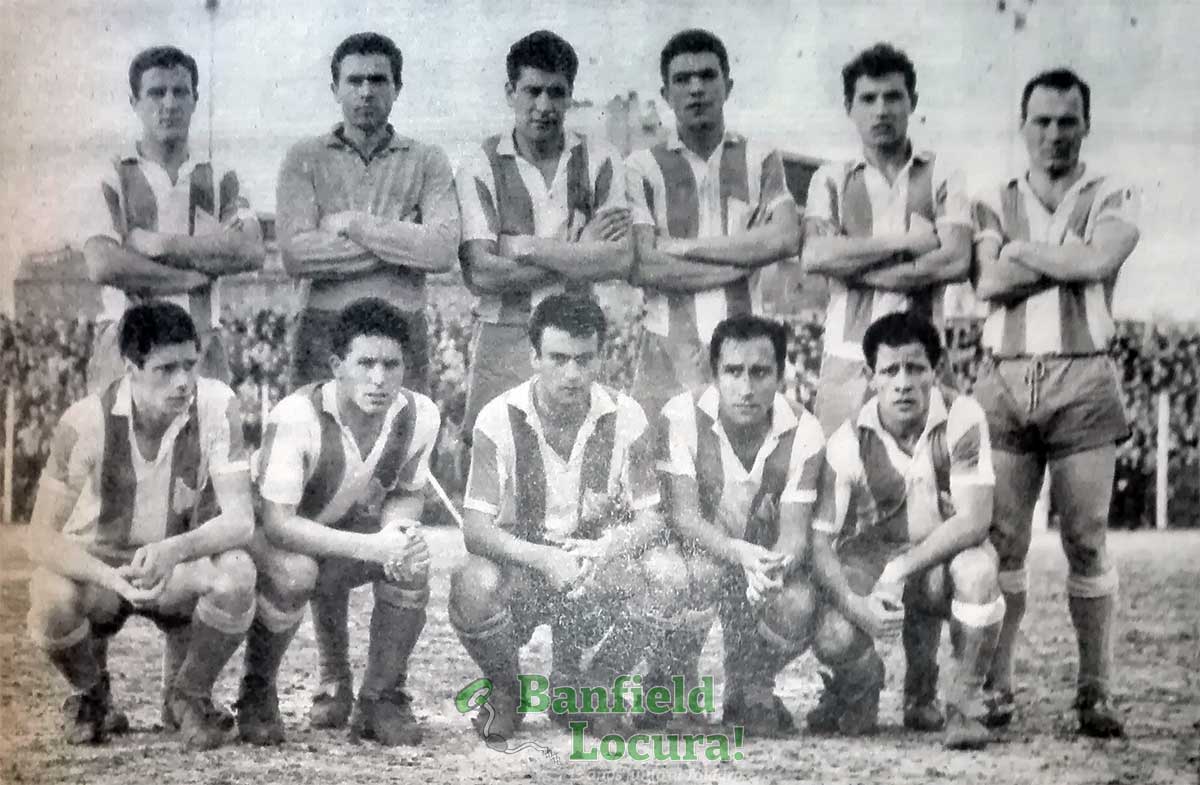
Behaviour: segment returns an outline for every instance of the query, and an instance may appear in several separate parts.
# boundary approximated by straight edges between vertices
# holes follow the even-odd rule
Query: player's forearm
[[[633,253],[628,240],[609,242],[573,242],[528,236],[512,238],[512,245],[516,252],[514,260],[520,264],[532,265],[557,274],[567,281],[586,283],[608,280],[623,280],[627,278],[633,261]]]
[[[923,290],[935,286],[966,280],[969,272],[970,258],[970,246],[958,247],[948,244],[944,244],[936,250],[922,255],[910,261],[899,260],[869,271],[857,277],[857,281],[878,289],[900,292],[909,292]]]
[[[253,220],[251,225],[238,229],[227,228],[222,231],[200,235],[162,235],[161,239],[164,250],[164,261],[176,267],[195,270],[210,276],[230,275],[261,269],[266,254],[257,221]]]
[[[1136,229],[1112,245],[1075,243],[1062,245],[1027,242],[1016,243],[1010,253],[1014,262],[1044,276],[1063,283],[1089,283],[1107,280],[1115,276],[1121,265],[1136,245],[1138,238]]]
[[[109,238],[96,237],[88,240],[84,246],[84,255],[89,277],[95,284],[112,286],[127,291],[150,296],[166,296],[186,293],[211,284],[207,276],[193,270],[184,270],[156,261],[124,247]]]
[[[350,279],[380,269],[382,264],[375,254],[353,241],[320,229],[315,229],[288,235],[281,235],[280,249],[284,268],[293,277],[335,281]]]
[[[435,224],[422,224],[363,214],[350,224],[347,233],[349,239],[372,253],[385,263],[408,268],[426,273],[443,273],[452,269],[455,259],[455,247],[458,241],[459,226],[457,221],[448,221]]]
[[[468,510],[464,519],[463,537],[465,547],[468,552],[488,559],[499,564],[511,564],[542,572],[546,560],[554,558],[561,553],[557,548],[521,539],[503,529],[487,516],[474,510]]]
[[[424,499],[418,494],[403,492],[388,497],[384,502],[382,512],[382,520],[385,525],[399,521],[420,521],[424,507]]]
[[[843,571],[830,536],[821,532],[814,532],[812,546],[812,572],[816,581],[823,589],[835,608],[854,624],[861,627],[864,621],[863,601],[861,596],[853,591]]]
[[[37,527],[30,531],[29,550],[31,561],[36,565],[53,573],[77,582],[108,587],[115,584],[115,570],[104,562],[88,552],[79,541],[67,537],[60,532]]]
[[[747,271],[757,269],[781,260],[796,256],[800,246],[800,233],[798,223],[793,213],[790,217],[729,235],[694,239],[672,241],[670,247],[663,249],[693,261],[709,265],[728,266]]]
[[[513,260],[480,249],[469,249],[465,246],[459,251],[464,263],[464,276],[468,282],[468,287],[476,294],[500,294],[511,291],[528,291],[539,287],[561,282],[563,278],[556,273],[536,266],[519,264]]]
[[[989,502],[984,510],[983,505],[962,511],[936,527],[925,538],[894,560],[902,576],[906,578],[935,565],[944,563],[965,549],[981,544],[987,538],[991,517],[991,506]]]
[[[661,533],[664,523],[657,511],[649,509],[638,512],[632,521],[614,528],[611,535],[612,539],[606,554],[606,560],[615,560],[634,555],[641,552]]]
[[[688,294],[716,288],[744,278],[748,272],[734,267],[721,267],[680,259],[656,250],[651,250],[639,254],[631,280],[633,284],[666,292]]]
[[[268,538],[276,547],[316,558],[329,557],[339,557],[362,561],[378,561],[372,551],[370,535],[339,530],[308,519],[292,512],[268,510],[264,513],[264,531]]]
[[[859,238],[834,235],[819,235],[806,237],[801,258],[802,267],[806,273],[814,273],[840,279],[852,278],[878,267],[895,261],[897,257],[907,251],[908,241],[904,234],[894,234]]]
[[[793,564],[803,563],[807,556],[810,542],[811,524],[813,513],[813,504],[782,504],[779,515],[779,535],[771,550],[793,557]]]
[[[255,520],[251,498],[249,470],[243,469],[213,476],[212,481],[222,514],[168,540],[177,557],[176,562],[190,561],[248,545],[253,537]]]
[[[678,510],[673,519],[673,525],[676,531],[685,542],[693,543],[707,552],[714,558],[728,565],[740,565],[739,558],[731,537],[714,524],[704,519],[696,509],[692,514]]]
[[[999,245],[988,241],[986,246],[981,243],[977,250],[978,275],[975,284],[976,295],[982,300],[1003,305],[1007,305],[1018,302],[1036,293],[1056,286],[1057,282],[1037,272],[998,255]]]

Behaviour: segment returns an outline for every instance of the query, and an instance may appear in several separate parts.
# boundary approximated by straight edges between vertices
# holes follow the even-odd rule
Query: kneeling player
[[[233,729],[228,715],[214,707],[210,696],[216,678],[245,635],[254,613],[255,568],[244,548],[254,531],[249,476],[236,395],[225,383],[196,377],[200,342],[188,312],[175,304],[156,302],[133,307],[123,315],[117,334],[127,374],[102,391],[76,402],[61,418],[39,487],[32,519],[30,555],[37,566],[31,581],[30,634],[76,691],[65,705],[66,739],[71,743],[98,742],[114,724],[106,659],[107,641],[135,613],[151,618],[163,631],[191,628],[185,660],[167,687],[163,711],[164,724],[178,728],[187,747],[209,749],[220,745]]]
[[[824,438],[817,419],[777,391],[785,368],[787,333],[784,325],[752,315],[728,318],[717,326],[710,343],[710,363],[715,383],[698,392],[678,395],[663,406],[659,463],[668,490],[671,529],[681,542],[673,554],[678,563],[668,572],[679,582],[679,596],[685,599],[665,620],[665,639],[651,659],[647,687],[663,682],[673,672],[682,672],[687,682],[696,680],[695,665],[712,619],[703,609],[717,606],[723,629],[725,686],[723,719],[756,735],[790,735],[796,731],[791,714],[773,693],[776,676],[810,641],[815,604],[814,589],[799,571],[806,558],[808,536],[824,461]]]
[[[485,740],[510,738],[519,724],[517,683],[519,650],[539,624],[550,623],[553,637],[552,687],[608,686],[640,658],[648,629],[643,620],[662,613],[659,584],[665,577],[655,566],[659,552],[647,546],[662,533],[647,418],[630,397],[596,384],[607,323],[599,306],[591,299],[558,294],[546,298],[536,307],[529,324],[534,377],[485,404],[475,423],[463,535],[469,556],[452,578],[449,617],[464,646],[494,687],[475,725]],[[586,678],[581,673],[581,651],[609,629],[609,637]],[[613,715],[587,716],[590,733],[612,729]],[[551,712],[551,719],[565,725],[572,713]]]
[[[245,672],[238,707],[239,732],[246,742],[271,745],[284,739],[275,681],[281,660],[302,618],[305,605],[316,592],[342,598],[343,607],[351,587],[372,583],[374,596],[366,670],[351,721],[351,737],[373,739],[386,746],[420,743],[422,735],[405,688],[408,660],[426,620],[429,551],[418,529],[430,455],[441,420],[435,404],[427,397],[402,387],[407,336],[403,314],[380,299],[357,300],[342,310],[332,335],[332,381],[303,386],[279,403],[270,414],[259,460],[258,491],[262,500],[262,525],[250,547],[259,570],[257,615],[247,637]],[[344,683],[336,685],[335,696],[350,695],[349,674]]]
[[[826,451],[835,486],[813,525],[813,571],[831,601],[818,620],[814,646],[819,659],[835,670],[818,707],[808,715],[809,728],[818,732],[867,733],[875,731],[884,670],[873,640],[922,629],[927,639],[918,647],[906,639],[909,673],[906,682],[905,725],[935,730],[944,724],[936,704],[936,672],[934,668],[941,620],[949,615],[956,672],[947,711],[945,744],[952,748],[977,748],[986,744],[989,734],[977,717],[983,714],[981,689],[1005,609],[997,579],[997,555],[986,538],[991,519],[994,481],[987,426],[981,407],[970,397],[941,391],[933,385],[942,350],[935,327],[912,313],[897,313],[879,319],[868,328],[863,343],[873,397],[830,436]],[[919,624],[905,624],[905,615],[919,617]]]

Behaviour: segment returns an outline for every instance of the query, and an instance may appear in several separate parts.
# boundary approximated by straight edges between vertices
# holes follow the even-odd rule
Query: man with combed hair
[[[823,165],[810,182],[804,222],[805,243],[802,260],[806,272],[826,274],[831,284],[814,410],[827,436],[859,408],[867,393],[868,382],[861,341],[868,324],[889,313],[914,310],[942,327],[945,284],[966,279],[969,271],[972,223],[963,173],[949,167],[931,151],[915,149],[907,128],[918,101],[915,68],[905,53],[883,42],[858,54],[842,70],[845,109],[858,131],[863,153],[855,159]],[[903,639],[908,663],[904,691],[905,727],[930,731],[940,729],[945,722],[934,701],[938,676],[936,655],[942,627],[940,619],[913,613],[906,615]]]
[[[997,555],[987,538],[992,512],[994,478],[987,426],[982,409],[972,398],[935,387],[935,376],[942,351],[937,329],[917,314],[897,311],[871,324],[863,337],[863,352],[870,370],[870,399],[829,438],[826,454],[831,473],[813,529],[812,571],[828,599],[817,623],[814,650],[821,662],[833,669],[820,703],[807,717],[810,730],[855,735],[875,732],[884,668],[873,641],[900,635],[904,615],[915,612],[950,620],[955,668],[945,724],[945,746],[956,750],[984,747],[990,735],[979,718],[984,712],[981,690],[1005,608],[997,581]]]
[[[380,297],[401,310],[407,329],[404,385],[413,391],[428,392],[428,334],[425,311],[425,275],[451,270],[459,231],[459,216],[449,162],[441,148],[399,134],[387,120],[402,85],[402,54],[391,39],[375,32],[350,35],[337,46],[330,61],[331,90],[344,118],[327,134],[296,143],[282,162],[277,185],[278,232],[284,268],[305,282],[305,297],[291,337],[290,389],[329,379],[330,340],[343,308],[362,297]],[[342,727],[348,720],[352,702],[348,653],[346,596],[318,593],[312,601],[321,685],[309,716],[314,727]]]
[[[647,621],[662,615],[675,601],[662,593],[671,576],[663,564],[661,548],[650,547],[664,529],[656,510],[660,497],[652,465],[652,447],[645,415],[632,398],[596,383],[606,326],[601,307],[589,298],[555,294],[538,303],[528,326],[535,375],[485,405],[475,423],[470,473],[464,503],[467,559],[452,577],[449,618],[465,648],[494,688],[474,725],[484,739],[511,737],[523,717],[517,713],[519,651],[539,624],[550,624],[553,638],[551,687],[612,686],[615,675],[624,674],[642,655],[650,629]],[[595,657],[589,674],[581,674],[580,657],[611,626],[605,652]],[[619,715],[588,715],[588,732],[602,733],[620,724]],[[558,725],[572,721],[572,714],[550,713]]]
[[[29,633],[75,691],[64,706],[66,739],[72,744],[100,742],[110,729],[105,721],[112,709],[109,671],[97,652],[132,613],[149,617],[162,630],[188,629],[186,653],[164,696],[163,724],[178,729],[187,748],[210,749],[222,744],[233,729],[227,714],[216,709],[211,698],[213,684],[243,638],[254,614],[255,565],[243,549],[253,533],[254,522],[238,399],[226,384],[197,376],[200,342],[190,316],[176,304],[157,302],[132,306],[121,319],[117,337],[127,375],[71,406],[58,425],[32,514],[30,552],[36,566],[30,585]]]
[[[629,219],[624,190],[624,171],[618,151],[603,141],[564,128],[578,66],[577,54],[569,43],[550,31],[538,30],[514,42],[507,55],[505,94],[513,113],[513,126],[487,139],[464,158],[455,181],[464,224],[459,254],[466,284],[477,297],[469,363],[464,433],[470,434],[479,411],[489,400],[530,378],[527,324],[531,312],[544,297],[566,291],[587,293],[594,282],[625,279],[633,257],[628,241]]]
[[[708,631],[714,604],[720,612],[724,644],[724,723],[744,726],[749,735],[786,736],[797,732],[791,714],[773,692],[777,674],[809,645],[816,602],[805,568],[812,518],[825,459],[823,435],[814,416],[778,392],[786,361],[787,327],[751,314],[724,319],[714,330],[709,353],[714,382],[696,393],[686,392],[671,399],[662,411],[659,470],[665,477],[671,530],[677,544],[670,553],[678,562],[667,574],[675,582],[681,603],[660,623],[664,634],[644,689],[680,672],[695,680],[690,663]]]
[[[423,736],[406,691],[408,660],[427,618],[429,549],[418,529],[430,457],[440,423],[439,411],[430,398],[402,386],[408,337],[403,312],[378,298],[367,298],[344,307],[330,338],[332,380],[304,386],[281,401],[269,414],[262,448],[257,458],[257,489],[262,501],[262,524],[250,548],[259,569],[258,612],[248,634],[238,717],[241,738],[256,744],[275,744],[284,740],[275,681],[282,658],[302,619],[306,602],[318,591],[345,599],[352,588],[371,582],[375,599],[370,625],[366,668],[351,720],[351,738],[373,739],[386,746],[419,744]]]
[[[89,392],[101,392],[126,372],[118,346],[117,322],[130,303],[153,297],[177,303],[190,313],[201,338],[200,375],[230,382],[230,368],[217,331],[220,310],[215,283],[218,277],[260,268],[265,255],[259,223],[240,190],[236,173],[230,169],[217,178],[213,163],[195,155],[189,143],[190,122],[198,99],[198,68],[193,58],[175,47],[161,46],[141,51],[129,65],[130,104],[142,127],[140,138],[125,153],[113,159],[82,230],[84,255],[91,280],[102,285],[102,308],[87,372]]]
[[[627,161],[627,194],[632,214],[636,260],[630,283],[643,287],[646,304],[645,328],[639,346],[632,394],[653,419],[668,399],[687,389],[695,389],[711,381],[707,350],[714,327],[726,317],[762,311],[757,272],[767,265],[797,256],[800,242],[798,210],[787,187],[781,155],[727,128],[723,109],[733,87],[727,51],[721,40],[708,31],[692,29],[674,35],[660,54],[661,93],[676,117],[676,129],[665,142],[632,154]]]
[[[1014,714],[1012,662],[1019,626],[1026,607],[1027,575],[1025,567],[1037,490],[1048,467],[1054,509],[1061,517],[1061,535],[1068,563],[1067,596],[1080,650],[1076,708],[1081,734],[1099,737],[1123,736],[1122,720],[1110,704],[1113,632],[1118,573],[1106,549],[1106,532],[1115,468],[1115,445],[1130,434],[1108,347],[1114,328],[1109,304],[1118,273],[1138,242],[1136,193],[1128,184],[1086,166],[1079,153],[1090,128],[1090,91],[1087,84],[1069,69],[1058,69],[1038,74],[1025,86],[1021,101],[1021,131],[1030,158],[1028,172],[987,191],[977,204],[977,295],[990,304],[981,339],[990,356],[983,366],[974,392],[987,413],[996,445],[997,509],[991,536],[1001,559],[1000,581],[1009,607],[988,684],[994,693],[989,723],[1006,726]]]

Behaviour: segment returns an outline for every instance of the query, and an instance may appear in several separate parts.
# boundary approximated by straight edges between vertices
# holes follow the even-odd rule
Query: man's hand
[[[859,626],[875,640],[893,640],[899,637],[903,629],[904,608],[900,597],[891,594],[874,592],[863,599],[865,606]]]
[[[737,563],[743,569],[747,582],[747,597],[756,595],[762,599],[767,598],[780,590],[783,584],[783,575],[789,559],[785,554],[772,551],[744,540],[734,540],[734,546]]]
[[[382,563],[386,578],[392,581],[401,581],[410,579],[416,575],[423,574],[429,569],[430,553],[427,542],[417,527],[419,523],[410,519],[402,519],[386,524],[384,528],[394,527],[405,532],[407,540],[399,557]]]
[[[632,227],[631,212],[627,207],[611,206],[595,214],[592,218],[581,230],[578,239],[582,242],[601,242],[620,241],[627,237]]]
[[[526,253],[526,247],[523,237],[516,235],[502,234],[498,236],[497,245],[497,255],[507,259],[518,260]]]
[[[163,257],[168,254],[167,243],[167,235],[138,228],[134,228],[126,238],[126,244],[128,248],[144,256],[154,259]]]
[[[1012,241],[1002,246],[998,257],[999,261],[1022,265],[1020,257],[1024,252],[1026,244],[1021,241]]]
[[[409,526],[403,525],[397,520],[383,526],[379,531],[369,535],[370,539],[370,549],[366,559],[387,567],[402,564],[410,546],[411,534]]]
[[[940,247],[940,241],[935,232],[927,228],[912,228],[905,235],[907,253],[913,258],[935,251]]]
[[[578,557],[594,562],[604,562],[613,538],[612,532],[608,531],[596,539],[586,539],[566,538],[561,543],[562,549]]]
[[[136,589],[147,589],[161,584],[165,585],[175,567],[182,559],[175,547],[173,540],[169,539],[144,545],[136,550],[130,564],[123,568],[123,574]]]
[[[589,562],[581,556],[563,549],[553,548],[543,559],[539,569],[556,592],[563,592],[574,587],[574,584],[581,583],[590,570]]]
[[[160,598],[166,587],[168,580],[164,578],[156,583],[143,585],[138,579],[134,578],[130,565],[126,565],[113,571],[104,587],[116,593],[136,607],[141,608],[152,606]]]

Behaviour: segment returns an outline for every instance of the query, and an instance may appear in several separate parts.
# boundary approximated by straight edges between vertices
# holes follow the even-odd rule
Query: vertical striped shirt
[[[985,193],[976,203],[976,242],[991,238],[1003,245],[1012,241],[1029,241],[1057,246],[1090,242],[1096,226],[1106,220],[1120,220],[1136,227],[1139,200],[1133,188],[1117,179],[1086,171],[1071,188],[1054,211],[1050,211],[1032,191],[1025,176],[1012,179]],[[984,346],[1001,356],[1029,354],[1088,354],[1106,351],[1114,330],[1110,304],[1116,281],[1115,273],[1108,281],[1059,284],[1010,305],[990,303],[982,338]]]
[[[211,163],[190,158],[181,166],[174,184],[161,164],[141,156],[136,147],[112,161],[101,182],[101,200],[95,201],[96,209],[86,216],[81,234],[83,241],[97,236],[108,237],[123,244],[133,229],[140,229],[167,234],[196,236],[223,231],[222,223],[239,216],[244,220],[258,220],[241,191],[236,173],[231,170],[224,172],[218,182]],[[218,326],[220,311],[217,288],[209,285],[187,293],[161,298],[186,308],[199,329]],[[131,296],[114,286],[103,286],[101,293],[103,310],[99,318],[106,321],[118,321],[131,301]]]
[[[926,424],[911,453],[906,453],[880,422],[877,397],[870,398],[855,417],[846,421],[830,436],[826,452],[830,471],[820,511],[812,527],[833,536],[860,534],[872,529],[890,541],[919,543],[948,516],[959,497],[968,486],[995,486],[986,414],[972,397],[955,394],[949,404],[941,389],[933,389]],[[941,498],[943,493],[951,495],[949,500]]]
[[[491,400],[480,412],[474,428],[472,455],[464,507],[494,517],[498,524],[529,540],[576,535],[601,498],[618,498],[636,512],[657,506],[659,496],[647,419],[639,405],[627,395],[595,384],[591,385],[589,410],[566,460],[553,449],[545,438],[544,426],[532,400],[535,377]]]
[[[217,380],[199,377],[192,403],[170,424],[161,439],[156,456],[143,456],[133,429],[131,387],[127,376],[100,392],[85,397],[67,409],[58,426],[40,483],[61,495],[77,499],[63,532],[97,555],[129,558],[131,549],[181,533],[217,515],[216,500],[210,480],[212,476],[248,470],[238,399],[228,386]]]
[[[549,187],[538,168],[518,154],[511,131],[488,138],[464,158],[455,181],[462,217],[462,241],[484,240],[497,241],[501,235],[520,235],[574,242],[594,215],[605,208],[626,206],[623,165],[617,152],[607,143],[567,130],[562,156]],[[524,325],[535,306],[547,296],[565,291],[562,283],[539,287],[534,290],[480,295],[475,309],[483,322]]]
[[[818,487],[823,466],[825,439],[816,417],[778,393],[774,397],[770,429],[758,451],[750,470],[745,469],[719,420],[719,389],[710,385],[699,393],[686,392],[672,398],[663,408],[657,453],[659,471],[667,474],[694,478],[698,486],[701,514],[731,535],[769,547],[778,538],[778,507],[783,504],[815,504],[818,497]]]
[[[275,405],[268,418],[262,447],[256,458],[258,473],[258,491],[265,501],[296,506],[299,515],[325,525],[335,525],[354,507],[372,516],[378,516],[385,497],[400,492],[416,493],[424,488],[429,475],[429,461],[440,425],[440,412],[427,396],[403,388],[385,415],[379,435],[365,455],[340,415],[336,380],[302,387]]]
[[[686,239],[728,236],[766,222],[774,211],[785,205],[796,206],[787,185],[780,153],[747,140],[744,136],[728,131],[708,160],[703,160],[684,145],[676,130],[665,142],[633,153],[626,161],[626,190],[634,224],[654,226],[659,237]],[[645,295],[645,329],[674,343],[707,344],[717,324],[729,316],[762,312],[757,272],[727,285],[692,294],[670,294],[647,288]]]
[[[882,172],[862,158],[822,166],[810,181],[804,220],[806,227],[823,227],[839,235],[860,238],[954,225],[969,228],[973,225],[964,177],[960,172],[938,165],[934,155],[926,151],[915,151],[890,185]],[[878,318],[894,312],[918,309],[940,325],[942,321],[944,286],[938,286],[916,295],[878,290],[864,285],[850,285],[831,277],[824,335],[824,352],[849,359],[863,360],[861,341],[867,327]]]

